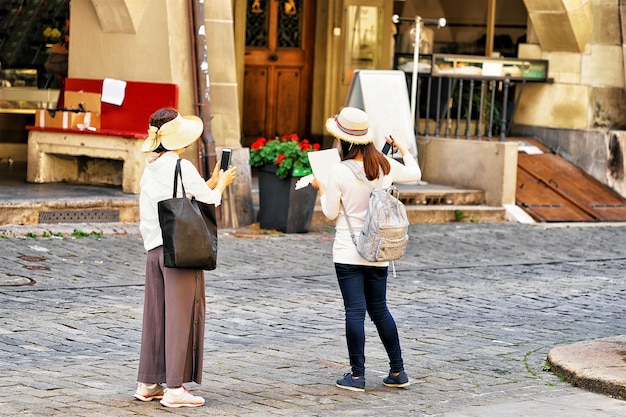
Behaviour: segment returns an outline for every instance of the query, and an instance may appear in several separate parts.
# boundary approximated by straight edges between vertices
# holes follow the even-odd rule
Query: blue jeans
[[[358,377],[364,377],[365,369],[365,335],[364,324],[366,311],[374,323],[389,358],[391,372],[395,373],[404,370],[397,328],[396,324],[386,305],[387,267],[379,267],[334,263],[339,285],[343,298],[346,315],[345,320],[346,336],[352,374]]]

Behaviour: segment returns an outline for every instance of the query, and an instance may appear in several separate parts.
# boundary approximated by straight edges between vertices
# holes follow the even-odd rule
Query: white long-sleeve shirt
[[[157,202],[173,197],[173,190],[174,172],[179,155],[175,152],[169,151],[157,158],[151,157],[146,162],[146,166],[140,181],[140,195],[139,199],[140,215],[140,230],[146,251],[153,249],[163,244],[162,233],[159,223]],[[219,206],[221,202],[221,193],[208,187],[205,181],[191,162],[185,159],[181,159],[181,166],[182,180],[185,188],[185,192],[188,198],[194,197],[199,201]],[[182,189],[179,181],[177,197],[182,197]]]
[[[370,188],[365,182],[357,178],[349,167],[340,163],[331,168],[325,193],[319,198],[324,215],[331,220],[337,219],[335,229],[335,237],[333,247],[333,262],[338,263],[358,265],[386,266],[389,262],[370,262],[364,259],[359,255],[351,238],[349,228],[340,204],[342,201],[349,220],[357,240],[363,225],[369,202]],[[417,162],[413,156],[408,152],[403,157],[404,165],[392,158],[387,157],[391,165],[391,170],[389,174],[384,176],[380,185],[378,179],[369,182],[377,189],[386,188],[395,182],[405,182],[421,180],[421,171]],[[362,168],[363,170],[363,161],[355,161]]]

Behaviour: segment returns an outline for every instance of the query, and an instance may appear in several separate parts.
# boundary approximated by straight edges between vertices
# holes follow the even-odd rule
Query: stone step
[[[410,224],[427,223],[468,222],[502,222],[506,220],[506,209],[503,207],[494,207],[482,205],[407,205],[406,208]],[[311,223],[314,226],[333,226],[335,222],[327,219],[324,215],[320,206],[316,206],[313,215]]]
[[[415,185],[401,184],[396,185],[400,193],[400,198],[405,205],[483,205],[485,202],[485,190],[459,188],[433,184],[423,184]]]
[[[0,171],[0,216],[0,224],[91,223],[120,222],[137,222],[139,218],[138,195],[127,194],[116,188],[59,183],[41,184],[26,183],[24,179],[26,167],[15,164],[13,171],[7,172]],[[411,223],[433,223],[457,221],[497,222],[506,220],[504,207],[485,207],[485,193],[481,190],[470,189],[423,183],[415,184],[397,184],[401,198],[406,205]],[[318,198],[317,206],[312,221],[312,225],[332,225],[335,223],[327,220],[321,211]],[[258,182],[253,177],[252,190],[253,207],[258,211]]]
[[[460,221],[487,222],[501,222],[506,220],[506,208],[485,206],[485,194],[484,190],[461,188],[435,184],[421,183],[396,185],[400,193],[400,198],[406,207],[410,223],[440,223]],[[318,196],[311,224],[313,226],[333,226],[334,222],[327,219],[322,213]],[[258,211],[258,187],[252,187],[252,196],[254,208]]]
[[[400,198],[405,205],[483,205],[485,202],[485,194],[484,190],[460,188],[433,184],[422,183],[418,184],[398,184],[395,186],[399,189]],[[252,187],[252,197],[253,205],[258,208],[259,200],[258,188]],[[316,204],[319,205],[319,195],[318,195]]]

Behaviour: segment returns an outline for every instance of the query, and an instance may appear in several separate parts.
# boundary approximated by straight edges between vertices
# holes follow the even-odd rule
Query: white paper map
[[[330,170],[333,165],[341,162],[341,160],[337,148],[333,148],[329,149],[307,153],[313,174],[303,177],[297,181],[295,188],[297,190],[305,187],[311,183],[315,176],[319,182],[325,185],[327,184]]]

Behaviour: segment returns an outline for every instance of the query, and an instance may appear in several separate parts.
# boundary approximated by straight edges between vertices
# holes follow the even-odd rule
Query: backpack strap
[[[341,162],[350,169],[354,174],[357,178],[365,182],[369,186],[371,191],[375,191],[376,188],[372,185],[358,165],[354,160],[347,160]],[[383,175],[382,170],[378,179],[379,181],[379,187],[382,183]]]
[[[340,199],[340,204],[344,214],[349,230],[351,238],[356,248],[357,245],[358,246],[355,235],[350,223],[347,213],[343,204]]]
[[[341,162],[350,169],[358,179],[364,181],[369,187],[371,192],[374,192],[376,189],[367,179],[364,173],[360,168],[357,163],[353,160],[346,160]],[[356,238],[348,217],[347,213],[343,204],[340,199],[340,204],[349,229],[350,235],[353,242],[355,246],[358,246]],[[381,184],[383,175],[382,170],[379,179],[379,184]]]

